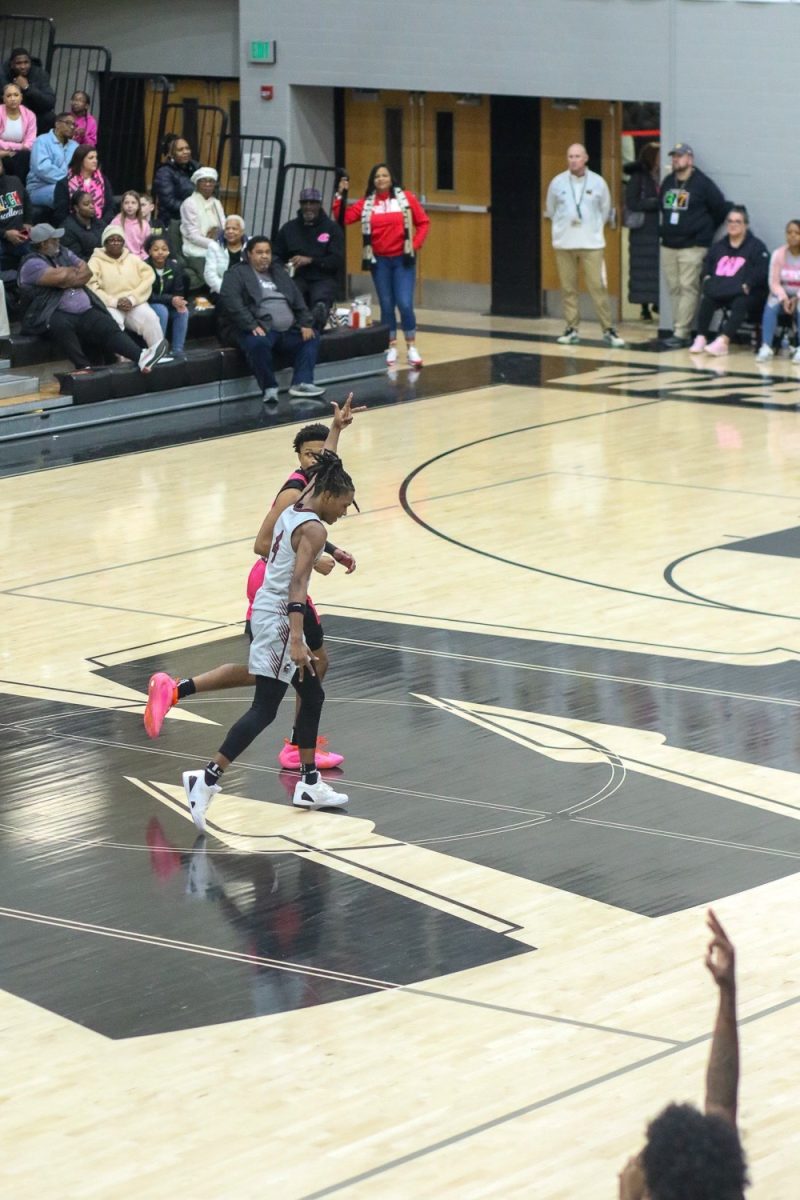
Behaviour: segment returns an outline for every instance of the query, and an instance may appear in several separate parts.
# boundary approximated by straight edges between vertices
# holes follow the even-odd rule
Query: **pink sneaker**
[[[728,355],[729,351],[727,342],[721,337],[718,337],[706,347],[706,353],[715,356],[723,356]]]
[[[701,353],[705,351],[707,346],[707,341],[705,337],[701,335],[697,335],[689,349],[689,353]]]
[[[317,738],[316,749],[316,764],[318,769],[323,770],[338,767],[344,760],[342,755],[327,750],[328,740],[324,735]],[[299,771],[301,766],[299,748],[285,739],[283,747],[278,756],[279,763],[284,769],[289,770]]]
[[[164,672],[158,672],[151,676],[148,685],[148,697],[144,717],[144,724],[148,736],[153,739],[159,736],[166,713],[177,703],[177,682]]]

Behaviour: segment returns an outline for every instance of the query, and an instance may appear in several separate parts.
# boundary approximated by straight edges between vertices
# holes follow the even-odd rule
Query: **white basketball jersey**
[[[278,519],[274,528],[272,542],[263,582],[254,599],[253,610],[279,612],[286,613],[289,589],[296,562],[296,552],[292,545],[292,537],[295,530],[301,525],[310,521],[322,523],[320,519],[315,513],[305,510],[298,510],[293,505],[283,511]],[[317,558],[323,553],[321,549]]]

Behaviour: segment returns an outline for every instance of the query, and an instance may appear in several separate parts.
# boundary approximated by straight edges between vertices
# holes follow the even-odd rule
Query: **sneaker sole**
[[[156,691],[151,695],[148,689],[148,697],[143,719],[146,732],[151,739],[156,739],[160,734],[167,712],[174,706],[171,701],[172,697],[170,696],[170,702],[160,711],[163,700]]]
[[[328,801],[320,803],[310,798],[308,801],[301,799],[293,799],[292,803],[294,807],[306,809],[322,809],[345,808],[349,803],[349,796],[339,801]]]

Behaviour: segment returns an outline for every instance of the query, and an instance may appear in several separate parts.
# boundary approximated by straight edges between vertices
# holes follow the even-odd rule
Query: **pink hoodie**
[[[23,148],[30,150],[37,135],[37,123],[35,114],[23,105],[20,106],[19,113],[22,118],[23,128],[23,138],[22,143],[4,140],[3,135],[5,130],[7,115],[5,106],[0,101],[0,149],[15,152]]]
[[[147,255],[143,245],[151,233],[151,227],[146,220],[142,221],[141,227],[137,218],[123,220],[122,213],[116,215],[109,224],[121,227],[126,247],[135,255],[142,260],[146,259]]]

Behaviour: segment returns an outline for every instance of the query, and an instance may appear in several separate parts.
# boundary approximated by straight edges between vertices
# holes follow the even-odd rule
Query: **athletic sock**
[[[177,695],[179,700],[196,693],[196,686],[192,678],[187,678],[179,681],[177,685]]]
[[[319,775],[315,762],[308,764],[301,763],[302,781],[311,786],[315,784],[319,781]]]
[[[292,746],[297,746],[297,732],[296,725],[292,727],[291,735],[289,741]]]
[[[212,760],[207,765],[204,772],[205,784],[210,787],[218,785],[224,770]]]

